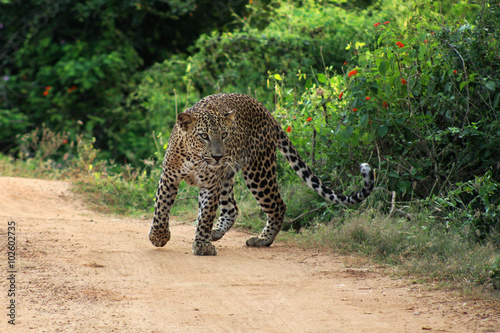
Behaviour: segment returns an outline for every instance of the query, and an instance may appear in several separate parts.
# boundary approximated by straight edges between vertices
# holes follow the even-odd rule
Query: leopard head
[[[205,163],[209,166],[214,167],[218,167],[225,164],[227,159],[226,152],[225,143],[230,136],[230,131],[234,118],[235,112],[229,112],[221,116],[207,112],[198,111],[190,113],[183,112],[178,115],[177,121],[182,131],[184,131],[188,140],[186,140],[187,145],[186,150],[190,156],[194,157],[194,164]]]

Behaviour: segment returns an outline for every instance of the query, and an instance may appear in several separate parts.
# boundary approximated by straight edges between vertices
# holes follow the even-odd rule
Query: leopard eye
[[[228,132],[223,132],[221,135],[222,139],[223,139],[227,138],[228,134]]]
[[[207,133],[199,133],[199,136],[204,140],[208,141],[209,139],[209,137]]]

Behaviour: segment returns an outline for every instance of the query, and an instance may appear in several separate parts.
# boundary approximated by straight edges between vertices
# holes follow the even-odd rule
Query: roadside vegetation
[[[392,267],[395,273],[465,291],[481,291],[497,298],[500,287],[500,48],[500,5],[495,1],[415,1],[389,0],[351,2],[347,1],[254,1],[219,12],[218,19],[203,16],[213,23],[211,31],[195,30],[188,45],[162,50],[161,36],[151,36],[150,50],[136,39],[144,38],[142,29],[119,39],[122,47],[111,52],[102,40],[92,42],[100,47],[98,56],[88,55],[83,41],[96,37],[88,31],[75,32],[81,39],[65,38],[61,44],[56,22],[49,21],[15,52],[3,53],[0,63],[5,74],[0,82],[0,115],[1,175],[73,180],[76,191],[84,193],[96,208],[112,213],[151,216],[164,150],[177,114],[204,96],[219,92],[246,92],[263,102],[275,115],[299,151],[325,183],[348,194],[361,186],[358,164],[366,161],[376,168],[377,185],[371,197],[357,208],[332,206],[306,187],[281,157],[278,168],[280,186],[289,209],[279,241],[306,247],[364,256]],[[237,226],[253,231],[260,231],[266,219],[239,177],[235,193],[241,211]],[[197,190],[182,184],[173,213],[188,222],[196,218]],[[122,8],[110,1],[107,10],[129,17],[138,13],[141,20],[159,12],[153,0],[148,7],[127,2]],[[178,11],[164,19],[189,21],[206,2],[194,1],[178,6]],[[90,1],[74,10],[83,18],[93,15],[99,1]],[[118,18],[111,26],[118,31],[127,32],[126,27]],[[62,1],[59,12],[71,11],[71,6]],[[27,58],[36,58],[36,66],[25,66]],[[103,34],[98,37],[112,41],[117,36]]]

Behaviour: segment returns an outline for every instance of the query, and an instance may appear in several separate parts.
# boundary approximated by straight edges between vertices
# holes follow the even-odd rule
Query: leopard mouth
[[[219,168],[227,165],[227,158],[224,156],[218,160],[213,158],[209,158],[205,160],[210,167],[215,168]]]

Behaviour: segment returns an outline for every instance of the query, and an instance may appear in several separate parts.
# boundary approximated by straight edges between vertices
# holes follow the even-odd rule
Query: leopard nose
[[[216,161],[217,163],[222,159],[223,155],[212,155],[212,156]]]

